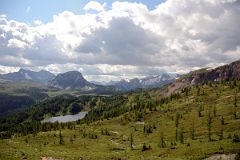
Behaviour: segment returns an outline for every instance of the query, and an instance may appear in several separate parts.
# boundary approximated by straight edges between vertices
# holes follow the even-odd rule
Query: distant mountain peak
[[[161,87],[161,86],[174,81],[175,80],[177,76],[172,74],[165,73],[158,75],[152,75],[147,77],[141,78],[125,79],[121,79],[120,81],[112,83],[110,82],[105,84],[108,84],[114,86],[116,89],[121,90],[132,90],[140,88],[152,88]]]
[[[97,87],[93,84],[87,81],[82,75],[79,71],[67,71],[69,72],[62,73],[57,75],[53,80],[49,81],[48,85],[52,87],[63,89],[76,89],[91,90],[96,88]]]
[[[23,74],[27,72],[32,72],[30,70],[26,70],[26,69],[21,68],[16,72],[19,73]]]
[[[37,72],[21,68],[16,72],[10,73],[2,75],[1,74],[1,78],[8,80],[10,80],[16,82],[34,82],[38,83],[47,84],[47,82],[55,77],[55,75],[50,72],[46,71],[41,71]]]
[[[25,69],[21,68],[20,68],[18,72],[22,72],[27,71]]]

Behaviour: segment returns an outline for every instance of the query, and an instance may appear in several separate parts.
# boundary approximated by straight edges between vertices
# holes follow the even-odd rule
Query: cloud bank
[[[45,69],[57,73],[69,70],[78,70],[82,72],[91,80],[105,80],[158,74],[165,71],[183,73],[198,68],[208,66],[216,66],[236,60],[240,58],[240,34],[239,30],[240,26],[240,1],[234,0],[169,0],[160,4],[153,10],[149,10],[145,5],[140,3],[120,2],[114,2],[108,10],[106,10],[106,4],[101,4],[96,1],[89,2],[83,9],[87,12],[78,16],[68,10],[53,16],[53,21],[45,24],[38,20],[35,21],[33,26],[28,24],[10,20],[3,14],[0,18],[0,72],[9,71],[11,67],[15,70],[20,67],[24,67],[32,69]],[[97,12],[88,12],[93,9]]]

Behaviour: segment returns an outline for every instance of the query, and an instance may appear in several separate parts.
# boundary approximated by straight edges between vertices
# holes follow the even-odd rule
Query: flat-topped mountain
[[[76,71],[69,71],[69,72],[58,74],[53,80],[49,81],[48,85],[51,87],[53,87],[61,89],[78,89],[91,90],[96,88],[96,85],[93,84],[89,82],[84,78],[80,72]]]

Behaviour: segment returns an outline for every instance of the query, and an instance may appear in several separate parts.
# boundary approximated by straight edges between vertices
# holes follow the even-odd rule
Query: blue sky
[[[44,23],[48,22],[52,20],[52,16],[67,10],[72,12],[76,14],[82,14],[85,12],[82,8],[90,1],[88,0],[1,0],[0,3],[0,14],[6,14],[8,19],[12,19],[30,24],[35,20],[39,20],[43,22]],[[148,8],[149,9],[154,9],[156,5],[160,4],[161,3],[166,0],[128,0],[128,2],[134,2],[141,3],[145,4]],[[101,0],[96,0],[101,3],[101,4],[105,2],[107,6],[105,7],[107,8],[111,7],[111,4],[115,1],[113,0],[107,0],[109,1]],[[123,3],[124,1],[119,0]]]
[[[98,0],[94,1],[84,0],[0,0],[0,74],[10,72],[16,71],[20,68],[35,70],[45,69],[54,73],[58,73],[73,70],[79,70],[88,80],[101,81],[118,80],[122,78],[127,78],[142,77],[152,75],[158,75],[164,72],[179,73],[184,73],[204,67],[214,67],[235,61],[240,58],[240,34],[239,29],[240,9],[240,0],[234,0],[144,0],[114,1]]]

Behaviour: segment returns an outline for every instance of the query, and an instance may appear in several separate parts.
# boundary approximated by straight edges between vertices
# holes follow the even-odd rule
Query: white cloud
[[[39,20],[35,20],[34,19],[33,24],[37,25],[41,25],[43,23]]]
[[[19,70],[19,67],[12,67],[4,66],[0,65],[0,74],[6,74],[11,72],[15,72]]]
[[[99,2],[95,1],[91,1],[89,2],[84,6],[83,10],[87,11],[90,10],[94,10],[99,12],[100,11],[104,11],[104,9],[106,5],[106,3],[100,4]]]
[[[10,39],[8,42],[8,47],[9,47],[12,48],[10,47],[16,48],[23,49],[28,45],[26,43],[20,40],[16,39]]]
[[[32,64],[33,63],[29,60],[19,56],[6,55],[2,55],[4,56],[1,56],[0,63],[1,65],[6,66],[10,66],[17,67],[21,66],[22,67],[27,66],[31,66]]]
[[[71,70],[79,70],[92,79],[98,76],[105,78],[113,78],[130,76],[141,76],[153,74],[157,74],[164,71],[175,72],[186,72],[194,68],[218,65],[240,59],[240,35],[239,31],[240,25],[239,21],[240,17],[240,2],[232,0],[169,0],[160,4],[154,10],[149,10],[145,4],[125,2],[114,2],[109,10],[105,10],[105,4],[101,4],[95,1],[90,2],[83,8],[87,11],[92,9],[98,11],[93,13],[88,13],[77,15],[69,11],[65,11],[53,16],[53,21],[44,24],[39,21],[34,21],[35,26],[32,26],[12,20],[8,20],[6,16],[0,16],[0,65],[8,66],[38,68],[45,68],[56,73]]]

